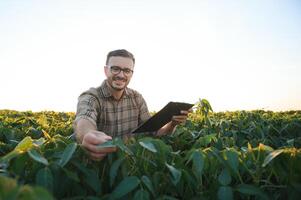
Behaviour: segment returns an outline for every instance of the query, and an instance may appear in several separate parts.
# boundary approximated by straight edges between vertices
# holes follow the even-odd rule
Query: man
[[[140,93],[127,87],[133,75],[135,62],[133,54],[123,49],[108,52],[106,63],[104,67],[104,72],[107,78],[100,87],[91,89],[83,93],[79,96],[75,121],[73,122],[77,140],[87,152],[93,160],[101,160],[109,153],[116,151],[116,148],[97,148],[96,145],[101,144],[109,140],[116,136],[121,136],[129,133],[139,125],[146,121],[150,116],[145,100]],[[188,113],[188,111],[181,111],[181,115],[172,117],[172,120],[156,132],[154,135],[159,136],[172,133],[177,125],[186,121]]]

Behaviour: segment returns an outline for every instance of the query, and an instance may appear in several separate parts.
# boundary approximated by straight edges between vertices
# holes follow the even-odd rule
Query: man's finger
[[[177,116],[173,116],[173,118],[171,119],[176,120],[180,120],[185,119],[186,121],[187,117],[186,115],[179,115]]]
[[[188,115],[189,111],[183,110],[181,110],[180,114],[181,112],[181,115]]]
[[[97,147],[96,145],[87,143],[83,143],[82,145],[89,151],[95,153],[111,153],[116,151],[118,149],[115,147]]]
[[[112,153],[117,151],[117,147],[96,147],[96,151],[94,152],[105,153]]]
[[[85,139],[86,143],[93,144],[95,145],[103,143],[109,140],[112,140],[112,137],[105,135],[103,135],[99,136],[94,134],[90,134],[88,138],[87,136]]]
[[[172,121],[174,125],[183,124],[185,123],[187,119],[188,111],[184,111],[185,114],[181,115],[176,115],[172,117]]]

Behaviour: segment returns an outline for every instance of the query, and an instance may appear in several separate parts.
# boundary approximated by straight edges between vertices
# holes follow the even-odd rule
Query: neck
[[[115,98],[113,99],[120,100],[123,95],[124,91],[124,90],[119,91],[113,90],[115,91],[110,91],[112,92],[112,96]]]
[[[118,101],[119,100],[120,100],[123,95],[125,89],[121,90],[117,90],[111,87],[111,85],[107,83],[107,85],[109,89],[109,90],[114,98],[114,99]]]

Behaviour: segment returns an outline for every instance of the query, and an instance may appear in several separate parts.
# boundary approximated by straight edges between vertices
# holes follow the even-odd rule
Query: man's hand
[[[160,136],[172,133],[174,132],[175,128],[178,124],[182,124],[186,122],[187,118],[189,113],[192,112],[192,109],[187,110],[189,111],[181,111],[181,115],[177,115],[173,116],[171,121],[162,127],[157,131],[156,136]]]
[[[177,115],[173,116],[171,121],[171,125],[175,127],[176,125],[183,124],[186,122],[188,115],[188,114],[192,112],[192,109],[191,109],[187,111],[182,110],[181,113],[181,115]]]
[[[107,135],[103,132],[98,131],[94,130],[92,130],[88,132],[83,136],[82,145],[82,147],[86,149],[88,154],[92,160],[99,161],[101,160],[109,153],[115,152],[118,149],[114,147],[101,148],[96,146],[98,145],[106,142],[113,139],[111,137]]]

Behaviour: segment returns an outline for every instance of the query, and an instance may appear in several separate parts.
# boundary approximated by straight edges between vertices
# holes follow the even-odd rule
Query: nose
[[[125,76],[124,71],[121,70],[117,75],[119,77],[120,77],[124,78]]]

